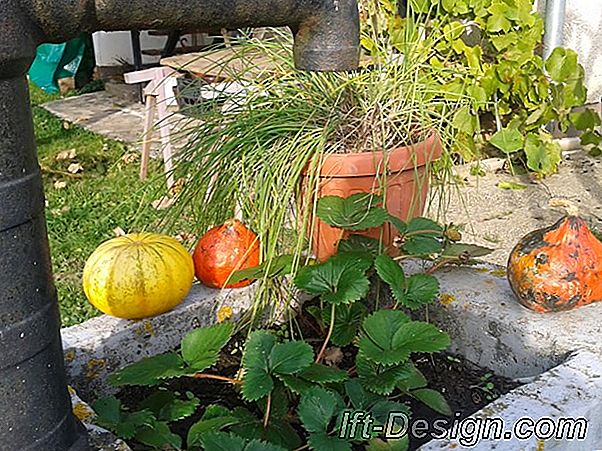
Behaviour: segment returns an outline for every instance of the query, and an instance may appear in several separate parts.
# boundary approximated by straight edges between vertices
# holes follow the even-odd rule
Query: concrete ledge
[[[88,443],[92,451],[131,451],[131,448],[122,440],[118,438],[113,434],[105,429],[94,424],[96,419],[96,414],[89,405],[80,398],[72,387],[68,387],[71,399],[72,409],[75,416],[79,419],[86,429],[88,433]]]
[[[117,369],[146,357],[162,353],[177,348],[183,336],[192,329],[211,324],[216,321],[216,314],[220,307],[227,306],[232,307],[235,318],[250,307],[254,291],[253,286],[241,289],[225,290],[217,290],[208,288],[199,284],[195,284],[186,299],[176,309],[159,316],[139,321],[123,320],[105,315],[90,320],[78,325],[61,329],[66,365],[69,382],[84,399],[90,401],[104,394],[114,393],[114,389],[107,384],[107,377]]]
[[[473,418],[502,417],[508,430],[518,418],[528,416],[536,421],[541,418],[584,417],[590,422],[586,441],[521,441],[514,439],[481,442],[471,449],[490,451],[595,450],[602,442],[602,303],[567,312],[551,314],[537,314],[526,309],[517,302],[506,279],[505,268],[493,265],[448,268],[437,273],[441,288],[440,304],[429,309],[429,320],[450,333],[452,340],[451,351],[462,355],[471,361],[511,378],[522,378],[527,384],[509,393],[475,414]],[[196,284],[186,299],[177,309],[160,316],[141,321],[128,321],[104,316],[62,330],[67,368],[71,383],[85,400],[91,400],[114,391],[106,383],[107,376],[117,369],[145,357],[172,350],[178,346],[182,337],[193,328],[214,323],[219,307],[231,306],[236,317],[250,307],[254,291],[252,287],[236,290],[213,290]],[[458,441],[440,440],[425,445],[421,451],[465,449]]]
[[[489,368],[501,375],[513,378],[518,378],[535,376],[563,362],[568,354],[576,350],[588,349],[602,356],[602,303],[586,306],[573,311],[548,314],[539,314],[526,309],[518,303],[507,281],[505,268],[493,265],[480,265],[476,267],[449,268],[436,273],[442,289],[441,304],[430,309],[430,319],[453,337],[451,351],[462,355],[472,362]]]
[[[478,451],[560,451],[580,451],[600,449],[602,442],[602,361],[598,355],[588,351],[580,351],[572,356],[563,364],[546,372],[531,383],[518,388],[495,401],[471,417],[475,419],[496,418],[503,418],[505,425],[505,431],[511,431],[513,426],[518,419],[528,417],[536,421],[542,418],[557,420],[561,418],[584,418],[588,420],[587,438],[581,441],[573,440],[540,440],[533,438],[526,440],[511,439],[505,440],[482,440],[475,447],[463,446],[459,440],[440,440],[432,441],[420,448],[421,451],[433,451],[471,449]]]

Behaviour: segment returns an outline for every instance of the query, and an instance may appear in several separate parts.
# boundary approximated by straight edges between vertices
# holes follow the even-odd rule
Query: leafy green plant
[[[495,392],[495,384],[493,380],[493,373],[487,373],[482,375],[478,384],[470,387],[479,390],[483,395],[487,401],[491,401],[495,400],[498,396]]]
[[[245,407],[206,405],[201,416],[188,430],[185,447],[181,437],[173,433],[170,424],[195,414],[199,407],[199,400],[189,393],[184,398],[161,388],[140,403],[136,411],[125,410],[117,398],[103,398],[94,405],[99,416],[99,423],[126,439],[132,439],[154,449],[259,450],[294,450],[305,445],[312,450],[352,450],[351,445],[362,443],[372,450],[407,450],[408,439],[385,442],[374,433],[367,435],[358,429],[345,439],[339,435],[345,413],[355,409],[369,414],[376,424],[385,424],[391,411],[411,413],[407,404],[397,400],[399,395],[412,397],[444,415],[451,415],[450,407],[440,393],[427,387],[426,377],[412,364],[411,355],[440,352],[450,345],[450,337],[434,325],[410,318],[411,311],[424,308],[434,301],[439,293],[438,281],[430,272],[446,264],[468,262],[473,256],[485,254],[488,249],[456,243],[460,237],[449,227],[444,227],[424,217],[404,222],[386,213],[379,196],[358,194],[345,199],[328,196],[318,202],[317,213],[321,220],[354,233],[339,243],[339,252],[323,263],[313,262],[299,269],[293,280],[296,288],[318,297],[314,306],[308,307],[320,328],[321,344],[313,348],[305,338],[289,339],[271,329],[256,329],[247,336],[237,377],[231,378],[210,371],[234,333],[233,323],[222,323],[192,331],[183,338],[180,350],[144,359],[111,375],[110,381],[114,386],[138,385],[159,387],[170,379],[181,377],[216,380],[231,384],[245,403]],[[382,252],[379,241],[355,233],[388,223],[397,228],[399,255],[392,257]],[[292,270],[290,255],[278,257],[275,273],[265,265],[241,271],[235,277],[286,277]],[[329,345],[350,346],[354,361],[348,366],[323,364]],[[406,275],[399,261],[416,257],[432,262],[427,272]],[[390,287],[391,297],[380,302],[368,296],[376,279]]]
[[[561,147],[552,140],[548,125],[554,123],[565,133],[571,126],[582,132],[581,139],[583,145],[590,145],[592,154],[601,154],[600,143],[602,136],[597,129],[601,122],[599,115],[590,109],[574,110],[586,102],[587,92],[584,82],[584,70],[578,63],[577,53],[569,49],[556,48],[545,62],[541,55],[543,31],[543,21],[533,6],[533,0],[412,0],[408,2],[407,19],[402,19],[397,13],[396,2],[389,0],[378,0],[375,7],[373,2],[366,2],[366,8],[372,8],[362,41],[368,50],[376,49],[380,40],[393,40],[398,51],[406,52],[409,38],[420,32],[423,37],[422,45],[435,72],[426,71],[424,76],[433,78],[442,84],[445,95],[449,97],[464,96],[471,100],[454,114],[453,124],[456,129],[456,151],[465,159],[471,160],[486,151],[495,151],[508,158],[511,163],[521,163],[530,170],[542,175],[548,175],[556,171],[560,158]]]
[[[419,54],[408,54],[406,58],[393,64],[376,64],[370,61],[358,70],[338,73],[295,71],[292,59],[292,39],[281,31],[274,31],[275,40],[244,39],[235,47],[242,64],[235,65],[239,71],[234,72],[223,62],[223,77],[245,85],[244,100],[235,104],[224,114],[220,108],[209,108],[204,104],[187,108],[188,114],[195,115],[202,108],[202,120],[181,128],[180,133],[185,143],[175,163],[175,178],[184,181],[173,205],[165,211],[164,230],[170,231],[174,222],[183,217],[190,218],[196,236],[238,214],[259,237],[261,260],[269,270],[256,283],[257,304],[252,311],[259,312],[273,307],[275,278],[267,277],[291,265],[294,273],[305,263],[309,246],[306,234],[314,217],[315,197],[318,181],[317,172],[325,155],[336,153],[379,152],[417,143],[435,130],[447,149],[451,146],[451,125],[447,119],[455,113],[461,100],[441,98],[432,80],[423,79],[420,69],[427,61]],[[364,218],[353,226],[358,230],[382,219],[383,211],[370,210],[375,217]],[[438,176],[445,179],[450,161],[446,153],[438,163]],[[257,74],[257,58],[269,66],[270,70]],[[288,254],[288,261],[275,261],[281,254]],[[391,46],[382,46],[382,55],[388,54]],[[339,220],[356,221],[343,213]],[[280,290],[278,296],[286,295]]]
[[[160,391],[145,400],[141,405],[141,409],[134,412],[128,412],[122,406],[120,401],[114,397],[105,397],[98,400],[93,404],[93,408],[97,414],[97,423],[101,426],[112,430],[119,436],[127,440],[132,439],[157,450],[167,445],[173,449],[180,449],[182,444],[181,438],[170,430],[169,423],[181,420],[190,416],[195,412],[199,404],[199,399],[188,393],[186,399],[177,398],[173,393],[166,391]]]
[[[199,378],[213,378],[230,382],[236,387],[240,387],[243,399],[256,402],[256,410],[262,412],[263,418],[258,418],[250,409],[242,408],[230,409],[220,406],[207,406],[199,421],[193,424],[188,431],[185,449],[237,449],[288,450],[295,449],[302,444],[302,438],[290,423],[291,410],[295,411],[295,415],[307,433],[306,439],[310,449],[321,450],[328,445],[334,449],[351,450],[348,442],[337,437],[340,416],[346,408],[353,407],[373,412],[376,419],[384,423],[389,411],[408,411],[406,404],[390,401],[383,395],[393,393],[393,388],[383,393],[372,381],[368,384],[361,378],[351,378],[348,371],[316,363],[313,349],[305,341],[278,341],[274,333],[266,330],[259,330],[252,333],[247,341],[242,366],[242,378],[229,380],[223,376],[183,371],[181,363],[172,358],[170,353],[142,360],[116,373],[111,381],[115,386],[134,385],[137,377],[141,385],[160,384],[169,378],[186,375]],[[184,400],[169,391],[161,390],[140,402],[139,409],[133,412],[125,410],[118,399],[111,397],[101,398],[93,406],[98,415],[97,424],[108,428],[124,439],[133,439],[154,449],[183,449],[182,439],[171,431],[169,424],[191,416],[199,406],[199,400],[188,393]],[[214,340],[209,339],[217,331],[214,326],[195,330],[184,339],[182,346],[188,341],[197,355],[213,355],[216,349]],[[448,343],[447,335],[433,328],[439,340],[426,346],[413,340],[399,359],[406,361],[411,353],[427,348],[432,351],[444,349]],[[389,374],[396,373],[395,381],[403,381],[405,377],[418,371],[408,362],[403,368],[391,367]],[[358,374],[364,360],[373,358],[373,351],[368,349],[366,358],[357,358]],[[371,327],[368,318],[363,322],[368,334]],[[296,410],[289,402],[293,397],[297,400]],[[380,311],[386,316],[402,312]],[[396,349],[400,350],[404,345],[400,342]],[[431,341],[432,336],[424,336],[425,340]]]

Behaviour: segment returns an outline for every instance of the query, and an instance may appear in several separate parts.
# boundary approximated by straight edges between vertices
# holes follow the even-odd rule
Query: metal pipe
[[[69,450],[87,450],[86,438],[71,413],[70,399],[66,387],[62,348],[59,332],[60,323],[56,293],[52,282],[48,243],[44,218],[44,198],[39,168],[37,163],[26,77],[19,76],[0,80],[0,330],[0,450],[8,451]]]
[[[162,29],[169,30],[186,28],[204,31],[226,28],[239,28],[269,26],[289,26],[294,34],[295,41],[294,50],[295,64],[299,69],[317,71],[339,71],[355,69],[358,65],[359,53],[359,24],[357,0],[17,0],[41,34],[38,38],[45,41],[63,41],[78,35],[81,31],[144,29]]]
[[[547,0],[545,6],[545,22],[544,45],[543,54],[544,60],[547,60],[555,48],[562,46],[563,34],[563,29],[565,21],[566,5],[566,0]]]
[[[66,41],[83,31],[145,29],[229,28],[289,25],[295,36],[294,54],[297,67],[309,70],[347,70],[357,67],[359,56],[359,20],[356,0],[0,0],[0,451],[84,451],[88,449],[86,437],[71,411],[63,363],[58,306],[52,276],[44,213],[44,195],[36,152],[26,76],[40,43]]]

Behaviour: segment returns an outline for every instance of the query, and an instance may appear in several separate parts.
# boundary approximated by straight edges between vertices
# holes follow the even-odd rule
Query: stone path
[[[130,103],[110,95],[103,91],[72,97],[43,104],[43,108],[65,121],[75,124],[87,130],[115,140],[141,146],[144,125],[145,109],[144,105],[140,103]],[[191,119],[179,114],[172,114],[168,120],[174,131],[184,122],[189,123]],[[152,158],[156,158],[161,146],[158,130],[153,133]],[[178,139],[173,139],[171,143],[178,147]]]
[[[144,114],[144,105],[139,103],[132,104],[124,102],[102,91],[50,102],[41,106],[47,110],[62,119],[91,131],[115,140],[131,143],[135,143],[140,140],[143,128]]]

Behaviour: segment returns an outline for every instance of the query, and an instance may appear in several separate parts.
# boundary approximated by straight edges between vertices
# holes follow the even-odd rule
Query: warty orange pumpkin
[[[228,278],[236,271],[257,266],[259,265],[260,255],[259,241],[257,235],[236,219],[232,219],[219,226],[214,227],[204,234],[196,245],[193,255],[196,276],[204,285],[214,288],[237,288],[249,285],[253,281],[249,279],[227,285]]]
[[[583,219],[577,216],[566,216],[553,225],[530,233],[519,242],[511,253],[508,264],[508,277],[511,287],[521,303],[528,308],[540,313],[563,311],[590,304],[594,302],[602,301],[602,244],[592,233]]]

